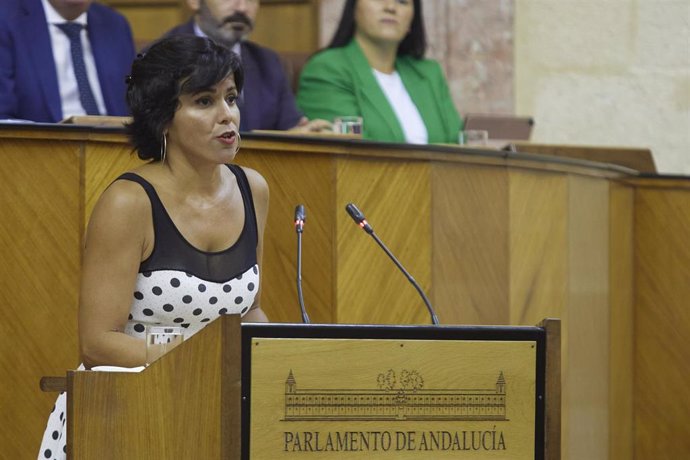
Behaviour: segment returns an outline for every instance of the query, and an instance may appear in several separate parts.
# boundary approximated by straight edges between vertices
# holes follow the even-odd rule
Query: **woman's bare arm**
[[[152,240],[152,227],[151,206],[143,189],[137,184],[127,181],[116,181],[103,193],[92,214],[86,234],[83,256],[79,312],[79,334],[82,359],[87,368],[99,365],[108,365],[131,367],[143,365],[146,359],[145,341],[124,334],[124,330],[131,307],[138,269],[148,245]]]

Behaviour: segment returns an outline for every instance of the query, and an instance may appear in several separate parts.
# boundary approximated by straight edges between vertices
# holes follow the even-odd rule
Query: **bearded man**
[[[165,36],[188,34],[208,37],[234,51],[241,59],[245,77],[244,89],[238,100],[241,116],[240,131],[260,130],[284,130],[313,131],[330,130],[330,123],[320,120],[308,121],[298,109],[279,57],[274,51],[252,42],[247,39],[254,27],[260,4],[259,0],[186,0],[188,6],[195,14],[189,21],[170,30]]]

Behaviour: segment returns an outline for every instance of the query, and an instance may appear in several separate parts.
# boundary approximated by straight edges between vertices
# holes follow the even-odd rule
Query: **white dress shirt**
[[[55,25],[67,22],[52,6],[47,0],[42,0],[50,34],[53,54],[57,75],[63,115],[63,119],[76,115],[86,115],[85,111],[81,104],[79,91],[72,62],[70,41],[66,34]],[[99,81],[92,49],[85,27],[81,32],[81,38],[84,55],[84,60],[90,85],[94,95],[100,114],[107,114]],[[87,26],[87,13],[85,12],[73,21]]]
[[[207,34],[200,28],[196,22],[194,22],[193,27],[196,36],[201,37],[208,38]],[[241,58],[241,45],[240,40],[233,45],[234,46],[230,49]]]
[[[412,100],[400,77],[399,73],[395,71],[391,74],[386,74],[372,69],[379,85],[382,89],[400,123],[407,143],[416,144],[428,144],[428,132],[424,122],[416,106]]]

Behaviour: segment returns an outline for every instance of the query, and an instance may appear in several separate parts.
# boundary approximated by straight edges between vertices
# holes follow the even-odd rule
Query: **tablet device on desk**
[[[464,130],[487,130],[489,140],[529,140],[534,123],[534,121],[531,117],[525,116],[499,115],[477,114],[466,114],[464,122]]]

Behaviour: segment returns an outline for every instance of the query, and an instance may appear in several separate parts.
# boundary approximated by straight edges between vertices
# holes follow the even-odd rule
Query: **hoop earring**
[[[241,137],[239,132],[237,132],[237,141],[236,148],[234,154],[237,154],[240,148],[241,141]]]
[[[161,146],[160,159],[162,163],[164,163],[166,158],[167,150],[167,133],[164,133],[162,139]]]

